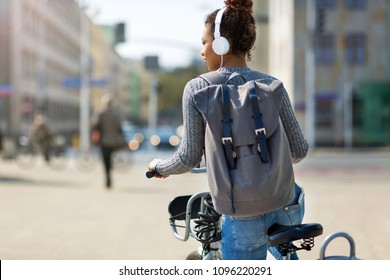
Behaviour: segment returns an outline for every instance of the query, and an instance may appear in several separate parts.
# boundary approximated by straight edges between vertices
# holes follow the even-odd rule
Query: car
[[[150,137],[150,143],[154,146],[158,148],[175,148],[180,144],[181,140],[181,138],[176,134],[176,130],[174,127],[170,126],[159,126],[157,129],[155,134]]]
[[[128,144],[129,149],[134,151],[139,150],[144,140],[144,135],[139,128],[127,121],[123,121],[121,127],[122,125],[122,131],[125,138],[125,140]]]

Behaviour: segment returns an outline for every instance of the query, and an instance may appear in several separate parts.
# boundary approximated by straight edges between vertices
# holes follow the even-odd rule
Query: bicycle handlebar
[[[205,173],[207,172],[207,168],[205,167],[196,167],[198,168],[194,168],[190,171],[193,173]],[[159,173],[156,172],[158,171],[152,170],[148,170],[145,175],[146,175],[146,177],[150,179],[151,178],[152,178]]]
[[[205,167],[198,167],[194,168],[190,171],[193,173],[205,173],[207,172],[207,168]]]
[[[157,173],[155,170],[148,170],[145,175],[146,175],[147,179],[148,177],[149,179],[154,177]]]

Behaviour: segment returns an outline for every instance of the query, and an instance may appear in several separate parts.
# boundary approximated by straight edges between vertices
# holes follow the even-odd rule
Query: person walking
[[[51,129],[47,123],[46,119],[43,115],[39,113],[39,114],[35,115],[33,125],[29,137],[33,149],[38,150],[42,153],[46,162],[49,163],[50,161],[50,151],[52,147],[52,141],[53,135]]]
[[[2,129],[0,129],[0,156],[3,150],[3,136]]]
[[[96,120],[93,126],[93,137],[99,138],[95,140],[100,147],[105,177],[105,185],[109,190],[112,185],[112,156],[115,151],[124,146],[124,137],[121,125],[122,123],[122,118],[120,112],[113,105],[113,100],[111,94],[107,94],[102,97],[103,110],[98,113]]]

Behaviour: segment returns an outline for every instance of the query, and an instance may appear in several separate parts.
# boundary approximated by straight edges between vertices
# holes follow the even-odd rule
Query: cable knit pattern
[[[182,141],[177,151],[169,158],[161,161],[157,164],[156,169],[161,175],[166,175],[181,174],[189,171],[200,163],[202,159],[205,137],[205,122],[198,110],[193,99],[193,94],[198,90],[202,89],[208,85],[202,78],[198,77],[189,81],[185,86],[182,100],[183,120],[183,126],[184,128]],[[283,92],[280,117],[286,133],[289,142],[292,159],[295,164],[306,156],[308,151],[308,145],[306,140],[303,135],[292,108],[290,100],[286,91]],[[228,78],[234,72],[240,73],[248,80],[252,79],[254,72],[248,68],[222,68],[218,70]]]

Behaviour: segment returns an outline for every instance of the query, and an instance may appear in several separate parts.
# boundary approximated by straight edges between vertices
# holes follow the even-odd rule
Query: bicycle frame
[[[221,219],[216,220],[212,228],[208,227],[207,217],[210,217],[207,208],[206,203],[210,196],[209,192],[202,192],[192,195],[190,195],[177,197],[171,201],[168,208],[170,216],[170,223],[173,234],[178,239],[182,241],[187,241],[191,236],[203,244],[196,252],[192,252],[186,259],[196,259],[211,260],[222,259],[221,254],[221,239],[218,235],[221,231]],[[178,230],[179,227],[184,229],[184,233],[180,234]],[[193,221],[198,224],[194,226],[190,223]],[[184,225],[179,224],[178,221],[183,221]],[[214,234],[218,237],[213,238],[212,234]]]
[[[212,206],[211,198],[209,192],[201,192],[193,195],[179,196],[173,199],[169,205],[168,209],[170,216],[170,223],[174,236],[181,241],[187,241],[191,236],[203,244],[197,251],[191,253],[186,259],[211,260],[222,260],[222,255],[221,250],[222,246],[221,237],[222,228],[221,215],[216,212]],[[299,250],[303,250],[310,251],[314,246],[314,238],[323,234],[323,229],[321,224],[315,223],[305,223],[307,224],[289,225],[282,225],[276,224],[270,227],[268,231],[268,245],[278,251],[282,260],[290,260],[292,255]],[[346,232],[337,232],[327,236],[320,249],[320,259],[357,259],[355,255],[355,245],[353,239]],[[336,237],[344,237],[350,242],[351,252],[349,257],[337,256],[325,257],[325,250],[328,244]],[[192,173],[202,173],[206,172],[206,167],[192,169]],[[154,171],[148,171],[145,175],[149,178],[154,176]],[[178,233],[178,227],[184,228],[184,234]],[[297,247],[293,242],[301,240],[301,242]],[[184,221],[184,225],[177,224],[178,221]],[[193,229],[191,221],[197,224]]]
[[[64,140],[59,136],[54,137],[53,144],[48,147],[45,151],[40,145],[32,143],[27,136],[21,136],[18,140],[18,149],[16,159],[18,165],[23,168],[33,168],[36,164],[40,157],[45,157],[45,154],[47,154],[47,162],[52,169],[57,170],[62,170],[66,167],[65,144]]]
[[[187,259],[218,260],[222,260],[221,245],[221,233],[222,229],[220,215],[212,209],[210,214],[211,205],[208,208],[208,200],[211,200],[209,192],[201,192],[193,195],[179,196],[172,200],[168,208],[170,216],[170,223],[174,236],[181,241],[187,241],[191,236],[203,244],[196,252],[192,252]],[[316,223],[309,223],[290,226],[279,225],[277,224],[271,227],[268,232],[269,238],[269,246],[278,248],[283,260],[290,260],[292,254],[299,250],[305,250],[310,251],[314,245],[314,237],[321,235],[323,233],[323,229],[321,225]],[[293,241],[303,240],[299,246],[294,245]],[[180,234],[177,229],[184,228],[184,233]],[[178,224],[179,221],[183,221],[184,225]],[[197,225],[192,226],[191,221]]]

